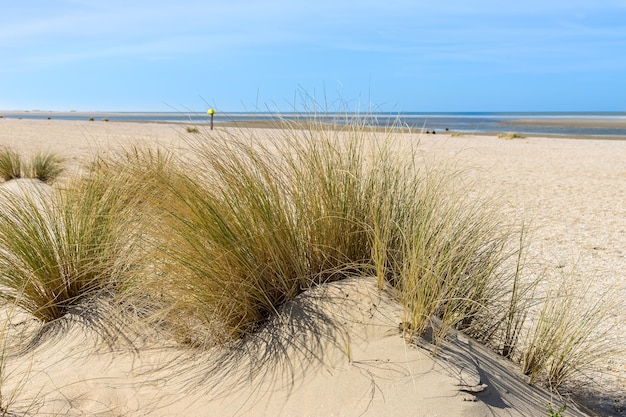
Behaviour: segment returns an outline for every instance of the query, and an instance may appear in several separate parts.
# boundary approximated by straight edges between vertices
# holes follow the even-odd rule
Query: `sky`
[[[293,110],[423,112],[492,111],[626,111],[626,0],[528,0],[521,2],[482,0],[385,0],[268,0],[230,0],[219,2],[211,0],[108,0],[99,2],[83,0],[32,0],[4,2],[0,16],[0,110],[105,111],[202,111],[212,107],[220,111],[288,111]]]

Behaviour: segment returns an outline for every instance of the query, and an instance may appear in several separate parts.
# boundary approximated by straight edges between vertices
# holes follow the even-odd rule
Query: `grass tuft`
[[[315,121],[281,122],[281,127],[268,140],[255,137],[254,131],[239,130],[237,135],[217,133],[190,140],[194,159],[179,164],[167,159],[159,163],[144,150],[134,150],[113,164],[150,168],[136,176],[159,187],[159,200],[150,204],[157,209],[146,237],[165,260],[154,263],[156,273],[139,287],[141,293],[160,293],[160,300],[169,300],[168,315],[178,339],[196,345],[218,343],[252,333],[283,304],[312,285],[353,276],[377,275],[379,288],[395,287],[406,310],[405,322],[412,336],[422,334],[435,316],[443,319],[439,340],[451,326],[475,333],[488,326],[494,338],[502,333],[492,329],[508,328],[508,339],[500,345],[513,345],[517,337],[506,320],[519,320],[511,311],[515,273],[502,273],[505,263],[517,260],[518,249],[509,249],[513,234],[487,207],[464,200],[450,184],[450,175],[423,166],[415,150],[401,153],[394,150],[397,145],[389,132],[377,132],[366,127],[362,119],[342,125],[329,126]]]
[[[63,173],[63,159],[54,153],[48,152],[40,152],[34,155],[29,164],[23,163],[20,155],[12,149],[3,147],[0,151],[0,176],[6,181],[25,177],[30,178],[37,178],[43,182],[50,183],[57,179]]]
[[[12,149],[4,147],[0,149],[0,177],[7,181],[14,179],[21,178],[22,174],[22,166],[21,159],[18,153]]]
[[[531,330],[523,328],[535,300],[535,284],[524,278],[525,225],[518,229],[506,223],[491,202],[470,199],[456,181],[459,172],[443,167],[434,168],[413,145],[403,143],[389,130],[371,129],[363,116],[327,125],[314,116],[312,120],[282,121],[259,137],[253,129],[214,131],[188,137],[186,157],[166,150],[137,146],[95,160],[88,176],[71,180],[65,187],[44,192],[30,191],[18,194],[0,190],[0,296],[45,322],[52,322],[90,299],[123,294],[135,310],[164,327],[181,343],[204,347],[247,337],[260,327],[288,301],[312,286],[356,276],[376,276],[378,288],[394,294],[404,307],[403,329],[407,338],[416,338],[432,330],[435,346],[443,341],[450,328],[461,330],[487,344],[506,357],[520,360],[532,383],[545,380],[554,389],[610,351],[600,338],[590,336],[608,314],[600,303],[584,310],[570,282],[548,295]],[[52,154],[38,154],[30,167],[33,175],[45,182],[60,175],[60,160]],[[0,152],[0,174],[6,179],[21,177],[20,156],[7,148]]]
[[[43,322],[50,322],[63,316],[75,306],[97,294],[113,293],[123,286],[127,274],[131,273],[136,254],[132,220],[137,216],[128,200],[130,190],[121,188],[114,178],[91,178],[87,180],[77,180],[63,189],[48,191],[36,188],[25,190],[21,193],[0,192],[0,275],[1,297],[28,312]]]
[[[498,134],[498,138],[509,140],[518,139],[522,139],[526,137],[518,133],[512,132],[510,133],[502,133]]]
[[[56,180],[64,171],[63,164],[63,159],[57,155],[49,152],[48,153],[38,152],[32,159],[29,168],[30,171],[27,177],[36,178],[45,183],[50,183]]]
[[[549,291],[539,313],[525,339],[526,344],[521,361],[522,371],[529,376],[530,383],[542,382],[555,391],[574,375],[593,368],[598,361],[616,353],[617,347],[608,337],[611,327],[606,321],[617,304],[606,296],[594,297],[596,301],[590,305],[583,301],[589,295],[589,287],[581,288],[571,279],[564,279],[557,288]]]

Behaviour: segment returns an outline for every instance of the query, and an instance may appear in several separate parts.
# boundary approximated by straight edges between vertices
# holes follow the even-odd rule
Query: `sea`
[[[533,135],[568,136],[587,136],[612,138],[626,138],[626,112],[410,112],[357,114],[353,113],[325,113],[321,114],[303,113],[232,112],[217,112],[214,117],[214,124],[256,122],[269,122],[283,120],[307,120],[313,117],[320,122],[337,124],[358,122],[378,127],[408,128],[429,133],[450,131],[469,134],[494,133],[515,133]],[[211,117],[205,113],[157,112],[72,112],[20,111],[0,112],[0,116],[6,118],[77,120],[100,120],[136,122],[185,123],[202,124],[209,123]]]

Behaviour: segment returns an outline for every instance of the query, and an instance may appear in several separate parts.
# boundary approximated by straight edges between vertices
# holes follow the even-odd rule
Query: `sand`
[[[195,415],[350,416],[364,415],[459,416],[546,416],[546,404],[562,401],[543,390],[529,387],[515,367],[464,336],[454,334],[435,360],[426,349],[407,344],[398,329],[402,308],[374,289],[373,281],[342,281],[304,294],[282,308],[280,313],[254,340],[229,349],[199,354],[173,347],[147,344],[137,351],[104,346],[90,327],[75,323],[31,351],[6,359],[6,379],[0,388],[5,399],[15,391],[15,408],[31,407],[35,414],[80,415]],[[533,236],[528,258],[555,274],[570,274],[580,281],[593,283],[588,301],[608,290],[622,301],[626,299],[626,141],[531,137],[507,141],[493,136],[464,136],[401,134],[399,143],[418,143],[428,161],[456,161],[469,196],[494,196],[502,205],[502,215],[529,222]],[[184,149],[185,127],[173,124],[0,119],[0,145],[8,145],[25,154],[51,149],[67,158],[70,175],[80,169],[81,161],[138,140]],[[620,415],[626,389],[626,353],[601,363],[598,372],[579,382],[592,391],[607,415]],[[626,346],[626,309],[615,310],[616,325],[611,334],[617,346]],[[566,416],[591,415],[583,413],[569,401]],[[260,135],[273,132],[265,128]],[[28,328],[28,318],[21,324]]]

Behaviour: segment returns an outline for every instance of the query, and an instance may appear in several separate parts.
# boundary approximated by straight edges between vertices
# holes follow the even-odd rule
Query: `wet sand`
[[[586,127],[609,128],[626,128],[626,117],[620,118],[621,119],[595,117],[591,116],[587,117],[560,117],[541,118],[524,118],[515,120],[505,123],[505,125],[516,126],[563,126]]]

